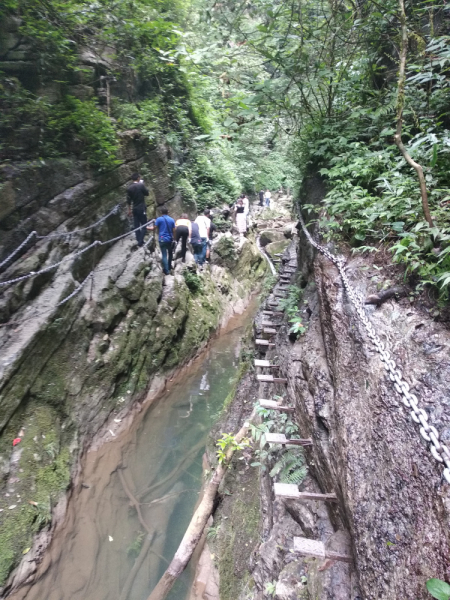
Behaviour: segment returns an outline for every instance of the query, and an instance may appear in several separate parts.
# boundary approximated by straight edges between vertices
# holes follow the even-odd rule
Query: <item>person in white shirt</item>
[[[208,209],[205,209],[204,214],[197,217],[195,221],[198,225],[199,230],[199,234],[202,241],[202,253],[198,263],[200,267],[203,265],[206,259],[206,254],[211,222],[209,218],[205,215],[208,213]]]
[[[267,189],[264,195],[265,201],[265,205],[266,207],[270,207],[271,193],[268,189]]]
[[[246,217],[247,218],[249,211],[249,200],[244,193],[241,196],[243,202],[244,208],[244,213]]]

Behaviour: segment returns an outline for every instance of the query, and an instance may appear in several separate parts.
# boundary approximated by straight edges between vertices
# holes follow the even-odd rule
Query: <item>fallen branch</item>
[[[163,479],[159,481],[148,486],[148,487],[137,494],[140,499],[142,499],[149,495],[152,492],[164,485],[170,482],[173,478],[178,476],[179,473],[185,469],[185,465],[189,460],[193,460],[197,454],[199,450],[205,446],[205,442],[203,440],[190,449],[190,450],[178,465]]]
[[[149,527],[143,518],[141,511],[140,504],[131,491],[125,479],[122,469],[118,469],[118,473],[123,487],[129,499],[131,504],[133,505],[136,510],[139,520],[141,524],[147,532],[148,534],[152,534],[153,530],[149,528]]]
[[[147,555],[154,538],[157,532],[153,532],[153,534],[147,534],[144,542],[141,548],[139,555],[136,559],[134,564],[125,582],[124,586],[120,595],[119,600],[127,600],[135,579]]]
[[[234,453],[234,449],[230,448],[226,454],[226,459],[223,463],[218,465],[214,474],[205,489],[203,497],[195,512],[186,532],[175,555],[166,571],[150,595],[148,600],[164,600],[177,579],[182,573],[189,562],[196,547],[202,536],[205,527],[212,512],[216,495],[220,484],[227,471],[229,463]],[[255,418],[256,414],[254,411],[244,425],[235,436],[235,440],[238,444],[244,439],[250,426],[250,421]]]
[[[399,0],[399,12],[401,28],[401,41],[399,71],[397,97],[397,122],[396,133],[394,136],[394,140],[401,153],[408,164],[417,171],[420,186],[424,216],[430,227],[435,226],[430,213],[425,179],[422,166],[413,160],[403,144],[401,135],[402,135],[403,112],[405,100],[406,62],[408,43],[407,21],[404,4],[404,0]]]

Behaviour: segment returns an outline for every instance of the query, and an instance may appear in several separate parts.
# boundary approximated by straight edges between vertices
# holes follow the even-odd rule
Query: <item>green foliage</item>
[[[139,556],[143,543],[145,536],[145,532],[139,531],[134,539],[127,548],[126,552],[130,558],[135,559]]]
[[[195,272],[189,270],[188,268],[183,271],[183,276],[186,284],[189,289],[194,295],[202,291],[203,287],[203,282],[201,277]]]
[[[272,465],[268,474],[272,477],[277,477],[280,482],[285,483],[292,483],[299,484],[307,475],[304,452],[301,447],[283,448],[281,445],[273,444],[267,449],[265,434],[273,430],[284,433],[287,437],[294,437],[298,435],[298,429],[295,423],[291,420],[287,414],[265,409],[258,405],[256,406],[257,412],[263,419],[261,424],[251,424],[251,434],[254,441],[259,444],[259,449],[254,452],[257,459],[251,466],[260,467],[263,472],[268,471],[270,462]]]
[[[263,281],[262,290],[261,294],[263,299],[270,295],[272,291],[278,280],[277,276],[276,275],[268,274]]]
[[[426,581],[426,587],[428,591],[432,597],[438,600],[450,600],[450,585],[443,581],[438,579],[433,578]]]
[[[288,289],[288,295],[284,298],[280,299],[279,304],[280,308],[285,312],[288,317],[291,324],[289,331],[290,333],[299,334],[305,333],[306,329],[302,322],[299,306],[303,293],[301,289],[295,285],[291,285]]]
[[[219,464],[223,464],[227,459],[227,453],[230,451],[234,452],[240,450],[242,450],[250,444],[249,440],[245,438],[240,442],[238,442],[233,434],[222,433],[222,437],[217,440],[216,444],[217,448],[216,453],[218,460]]]
[[[115,131],[110,120],[103,112],[99,110],[94,101],[82,101],[70,96],[66,96],[63,102],[54,106],[47,124],[53,144],[59,149],[63,148],[70,138],[75,139],[80,145],[82,149],[81,153],[91,166],[99,170],[104,170],[114,167],[119,161],[117,160],[118,142]]]
[[[115,114],[117,114],[118,120],[122,127],[127,130],[134,129],[138,129],[142,136],[153,142],[161,135],[162,121],[162,111],[159,99],[155,98],[142,101],[137,104],[132,103],[118,102],[115,108]]]
[[[265,593],[272,597],[275,596],[276,590],[276,581],[272,582],[266,582],[265,585]]]

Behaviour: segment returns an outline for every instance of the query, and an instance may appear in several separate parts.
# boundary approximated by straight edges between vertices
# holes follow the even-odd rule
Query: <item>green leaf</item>
[[[450,585],[443,581],[438,579],[433,578],[426,581],[426,586],[429,593],[437,600],[450,600]]]
[[[433,154],[432,159],[430,165],[432,168],[436,165],[437,159],[437,144],[434,144],[433,147]]]

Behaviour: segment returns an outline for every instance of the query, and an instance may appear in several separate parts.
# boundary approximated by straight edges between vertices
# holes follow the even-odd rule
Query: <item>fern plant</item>
[[[291,448],[286,450],[276,462],[269,474],[272,477],[278,476],[278,478],[281,483],[300,484],[307,474],[307,468],[303,451],[301,448]]]

